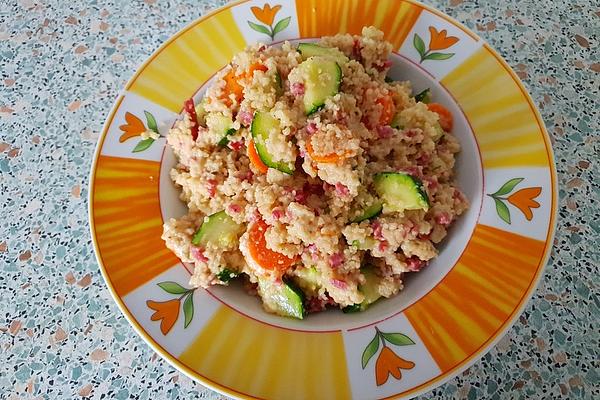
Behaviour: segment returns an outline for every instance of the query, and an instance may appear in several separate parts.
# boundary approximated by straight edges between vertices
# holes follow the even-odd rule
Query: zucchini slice
[[[338,63],[329,58],[318,56],[311,57],[299,65],[305,82],[305,92],[303,100],[306,115],[311,115],[324,107],[326,99],[333,96],[339,92],[342,76],[342,72]]]
[[[229,136],[233,134],[237,131],[233,127],[233,121],[228,117],[224,115],[220,114],[210,116],[210,126],[211,130],[217,133],[220,138],[217,145],[224,147],[229,143],[228,135]]]
[[[380,277],[375,274],[371,268],[365,268],[361,271],[365,278],[365,283],[359,286],[359,291],[364,294],[364,299],[361,303],[348,306],[343,308],[343,313],[349,313],[358,312],[366,310],[369,306],[378,300],[381,296],[379,293],[378,288],[380,281]]]
[[[431,92],[430,88],[427,88],[416,95],[415,96],[415,101],[418,102],[422,102],[428,105],[431,101]]]
[[[285,281],[280,283],[267,280],[259,280],[258,284],[261,297],[267,308],[279,315],[300,319],[303,319],[305,315],[304,300],[304,293],[293,284]]]
[[[224,211],[220,211],[205,218],[203,223],[195,234],[192,240],[192,244],[196,246],[205,246],[210,243],[216,246],[227,248],[235,247],[237,245],[239,237],[243,232],[244,228],[243,225],[238,224],[228,215]]]
[[[332,48],[326,47],[313,43],[300,43],[297,48],[298,52],[300,52],[303,60],[307,60],[308,58],[316,56],[320,56],[331,59],[335,61],[339,64],[346,64],[349,60],[347,56],[337,48]]]
[[[425,190],[420,180],[410,175],[404,173],[390,172],[383,172],[375,175],[374,180],[375,189],[384,204],[384,212],[394,212],[406,210],[429,210],[429,200]]]
[[[264,164],[271,168],[276,169],[286,174],[293,175],[295,167],[294,163],[280,162],[274,161],[274,157],[269,153],[266,144],[267,140],[271,134],[280,134],[280,130],[279,121],[268,112],[255,112],[251,127],[251,131],[257,153]]]
[[[382,212],[383,206],[381,202],[376,202],[364,209],[363,213],[351,221],[351,222],[356,223],[369,219],[373,218],[377,216]]]
[[[372,237],[366,237],[364,241],[363,242],[356,240],[355,240],[350,244],[360,250],[369,250],[373,248],[378,244],[377,240]]]
[[[442,137],[445,133],[445,132],[439,123],[440,122],[437,122],[434,127],[436,131],[436,133],[432,138],[434,142],[438,142]]]

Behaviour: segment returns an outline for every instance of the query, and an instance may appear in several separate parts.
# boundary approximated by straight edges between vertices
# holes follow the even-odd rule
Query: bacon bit
[[[349,195],[350,193],[348,188],[344,185],[338,182],[338,183],[335,184],[335,193],[339,196],[345,197]]]
[[[199,130],[198,129],[197,115],[195,109],[194,101],[192,97],[184,102],[184,108],[187,113],[189,116],[191,124],[191,135],[194,141],[197,139]]]
[[[207,189],[209,193],[210,198],[214,198],[214,197],[216,194],[217,181],[214,179],[208,179],[207,182]]]
[[[423,180],[425,183],[428,189],[433,190],[435,190],[438,186],[438,182],[436,178],[424,178]]]
[[[251,222],[255,222],[261,219],[262,219],[262,217],[259,210],[258,209],[254,209],[250,216],[250,220]]]
[[[376,64],[375,63],[374,68],[380,72],[382,72],[388,69],[392,66],[392,62],[390,60],[386,60],[381,64]]]
[[[439,225],[447,226],[452,222],[452,218],[450,216],[447,212],[443,212],[441,213],[436,215],[435,218],[436,223],[441,224]]]
[[[363,115],[361,119],[361,123],[363,123],[368,130],[372,130],[373,129],[373,125],[367,115]]]
[[[253,117],[253,113],[245,109],[240,111],[238,115],[240,119],[240,121],[244,126],[248,126],[252,123]]]
[[[272,217],[277,220],[281,219],[284,215],[284,213],[281,209],[277,208],[272,211]]]
[[[242,207],[240,205],[236,204],[230,204],[227,209],[233,213],[238,213],[242,211]]]
[[[331,191],[334,189],[334,186],[329,184],[330,183],[324,182],[323,181],[322,187],[324,192]]]
[[[406,260],[407,266],[408,269],[413,272],[416,272],[422,269],[427,263],[424,261],[415,256],[412,257]]]
[[[306,201],[308,196],[306,192],[302,189],[298,190],[295,190],[294,193],[294,200],[299,203],[304,204],[305,204]]]
[[[418,166],[412,166],[404,168],[402,172],[403,172],[412,176],[420,178],[422,177],[422,167]]]
[[[328,306],[335,306],[336,302],[330,297],[328,296],[324,299],[317,297],[313,297],[307,300],[306,308],[309,313],[319,312],[324,310]]]
[[[342,290],[346,289],[348,285],[347,284],[345,281],[333,278],[330,281],[331,284],[335,287]]]
[[[193,258],[200,262],[205,263],[209,261],[207,257],[203,254],[203,249],[199,247],[192,245],[190,248],[191,253]]]
[[[430,160],[432,155],[425,153],[418,158],[417,157],[417,161],[418,165],[422,165],[427,164]]]
[[[317,132],[317,125],[313,122],[312,122],[308,124],[307,123],[306,130],[309,134],[313,134]]]
[[[297,82],[292,84],[291,85],[290,90],[293,95],[298,96],[304,95],[305,91],[305,85],[302,83]]]
[[[259,52],[261,52],[265,50],[266,48],[266,46],[265,45],[261,45],[258,49]]]
[[[416,136],[418,132],[417,130],[413,129],[409,129],[402,132],[406,137],[410,138]]]
[[[453,199],[458,201],[461,202],[465,202],[466,200],[463,193],[459,190],[454,188]]]
[[[378,137],[382,139],[386,139],[392,137],[394,132],[393,128],[387,125],[382,125],[384,126],[379,126],[377,127],[377,131]]]
[[[307,182],[303,185],[303,190],[306,192],[310,194],[318,195],[322,195],[324,194],[324,190],[322,185],[318,184],[311,184]]]
[[[378,245],[378,249],[380,252],[384,252],[389,246],[388,242],[385,240],[381,241],[380,241]]]
[[[318,250],[316,245],[315,244],[311,244],[306,247],[306,248],[308,252],[311,256],[311,258],[313,261],[317,261],[318,257]]]
[[[308,313],[314,313],[322,311],[325,309],[325,301],[317,297],[313,297],[307,300],[306,309]]]
[[[243,140],[244,139],[237,141],[233,141],[229,142],[228,147],[235,151],[239,151],[243,148],[245,144]]]
[[[330,256],[328,261],[330,266],[333,268],[337,268],[338,267],[342,264],[344,260],[344,256],[340,253],[336,253]]]
[[[353,43],[352,55],[353,56],[351,57],[360,62],[362,62],[362,53],[361,55],[362,46],[359,40],[357,39],[355,39]]]
[[[421,235],[420,229],[415,224],[410,230],[410,234],[415,237],[419,237],[417,236]]]
[[[250,170],[249,170],[239,176],[242,181],[247,181],[251,183],[253,179],[254,173]]]
[[[382,226],[380,222],[376,220],[373,223],[372,221],[371,227],[373,231],[374,238],[380,241],[384,241],[385,239],[382,232]]]

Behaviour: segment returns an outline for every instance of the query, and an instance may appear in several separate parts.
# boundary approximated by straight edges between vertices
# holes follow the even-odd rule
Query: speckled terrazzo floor
[[[226,2],[211,0],[169,2],[158,0],[108,2],[0,0],[0,399],[66,399],[83,397],[121,399],[224,398],[183,376],[154,353],[133,331],[110,298],[94,258],[87,220],[87,181],[91,159],[102,123],[121,87],[140,63],[168,37],[197,16]],[[517,323],[492,351],[464,373],[421,398],[516,399],[600,398],[599,343],[600,188],[597,177],[600,172],[599,96],[600,70],[598,43],[600,30],[600,3],[587,0],[553,1],[486,1],[427,1],[469,26],[501,53],[524,81],[540,109],[553,140],[561,189],[558,227],[552,257],[542,283]]]

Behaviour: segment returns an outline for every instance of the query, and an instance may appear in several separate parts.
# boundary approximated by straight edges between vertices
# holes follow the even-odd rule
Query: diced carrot
[[[223,91],[223,95],[222,100],[228,107],[232,105],[232,101],[229,94],[234,94],[236,100],[239,104],[243,98],[243,87],[238,83],[238,79],[235,74],[235,71],[232,69],[224,76],[225,84]]]
[[[243,99],[243,88],[238,82],[240,78],[251,78],[256,70],[265,71],[269,70],[267,67],[259,63],[254,63],[243,73],[240,76],[236,76],[234,69],[230,70],[224,77],[225,83],[222,100],[228,107],[232,105],[232,101],[229,96],[230,94],[234,94],[236,100],[239,104]]]
[[[309,155],[313,161],[321,163],[336,163],[341,161],[351,156],[351,152],[346,151],[343,154],[333,153],[322,156],[316,155],[312,146],[311,140],[310,139],[306,141],[306,150]]]
[[[438,114],[439,116],[439,121],[440,125],[444,131],[449,132],[452,130],[453,124],[453,117],[449,110],[441,104],[437,103],[431,103],[427,105],[429,110]]]
[[[265,235],[267,228],[269,227],[264,220],[260,219],[252,225],[249,230],[248,243],[248,249],[251,257],[257,264],[266,270],[271,270],[283,273],[298,260],[298,257],[290,258],[280,253],[271,250],[267,247]]]
[[[382,105],[382,110],[379,121],[380,125],[389,125],[394,117],[395,111],[395,105],[392,96],[385,96],[378,99],[376,103]]]
[[[244,76],[251,79],[252,78],[255,71],[259,70],[264,72],[268,70],[269,69],[265,66],[259,63],[255,63],[250,66]]]
[[[252,164],[259,172],[263,173],[267,173],[268,169],[268,166],[264,164],[262,160],[260,158],[256,150],[255,145],[253,140],[250,140],[247,151],[248,151],[248,156]]]

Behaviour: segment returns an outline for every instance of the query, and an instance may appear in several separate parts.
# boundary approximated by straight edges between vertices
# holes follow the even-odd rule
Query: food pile
[[[403,288],[403,275],[423,269],[438,254],[435,246],[446,236],[448,227],[468,208],[468,201],[455,184],[453,167],[460,145],[452,133],[453,117],[441,104],[432,103],[429,89],[413,97],[410,82],[395,82],[385,78],[390,66],[391,46],[379,31],[371,27],[363,29],[362,36],[340,35],[322,38],[318,43],[300,43],[297,47],[287,42],[277,48],[256,44],[237,55],[219,75],[200,102],[186,101],[184,117],[169,131],[168,142],[179,161],[170,174],[190,212],[185,216],[165,222],[163,237],[167,245],[183,262],[194,264],[193,286],[227,285],[233,279],[243,280],[247,289],[261,298],[266,311],[297,318],[335,306],[347,312],[364,310],[379,298],[393,296]]]

